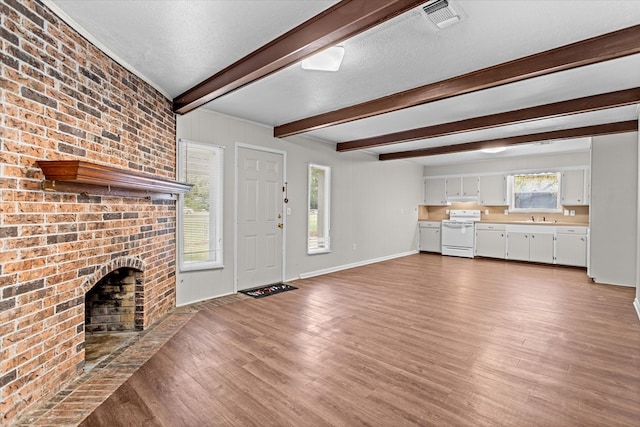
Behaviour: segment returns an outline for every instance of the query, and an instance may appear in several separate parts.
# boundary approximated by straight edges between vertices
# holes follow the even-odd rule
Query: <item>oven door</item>
[[[474,244],[474,224],[471,222],[458,222],[442,221],[442,247],[446,246],[468,248],[473,248]]]

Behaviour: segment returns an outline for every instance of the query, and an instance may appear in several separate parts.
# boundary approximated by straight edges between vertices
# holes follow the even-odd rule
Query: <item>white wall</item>
[[[640,319],[640,170],[638,176],[638,205],[637,209],[638,214],[637,233],[637,252],[636,275],[636,296],[634,302],[634,306],[639,319]],[[638,146],[640,146],[640,132],[638,132]],[[640,149],[638,155],[638,165],[640,165]],[[640,116],[638,119],[640,128]]]
[[[177,118],[177,136],[184,139],[226,146],[224,166],[224,269],[178,273],[177,304],[181,305],[234,292],[234,224],[236,216],[234,203],[235,185],[235,143],[243,143],[287,151],[288,206],[292,211],[286,222],[286,279],[292,279],[306,275],[409,253],[416,250],[417,205],[422,201],[422,166],[405,161],[379,162],[375,156],[359,152],[337,153],[334,146],[299,136],[285,139],[274,138],[271,128],[200,109]],[[331,210],[331,254],[306,255],[306,232],[307,166],[311,162],[332,167]]]
[[[509,157],[501,158],[497,160],[486,160],[453,164],[437,165],[424,167],[424,176],[433,176],[463,174],[479,174],[512,171],[518,171],[537,170],[549,168],[565,168],[583,166],[589,166],[590,162],[590,154],[587,150],[582,152],[554,154],[535,156]]]
[[[590,228],[590,275],[596,282],[635,287],[636,283],[638,200],[638,134],[634,132],[621,134],[593,137],[592,145]]]

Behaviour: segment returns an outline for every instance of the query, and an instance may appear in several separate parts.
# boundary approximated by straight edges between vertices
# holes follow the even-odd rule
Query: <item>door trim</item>
[[[234,181],[235,188],[234,195],[234,215],[235,219],[234,224],[234,263],[233,286],[234,293],[238,293],[238,223],[239,219],[238,217],[239,211],[238,207],[239,177],[239,151],[241,148],[246,149],[271,153],[283,155],[283,164],[282,173],[283,183],[287,183],[287,153],[286,151],[250,144],[235,142],[235,163],[234,172],[235,176]],[[287,225],[287,219],[286,206],[284,202],[284,196],[283,194],[282,205],[283,228],[282,243],[282,274],[281,281],[285,282],[286,272],[286,247]]]

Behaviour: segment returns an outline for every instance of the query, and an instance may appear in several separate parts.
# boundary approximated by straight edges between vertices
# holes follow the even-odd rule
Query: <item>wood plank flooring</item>
[[[580,269],[481,259],[468,259],[420,254],[296,282],[299,289],[261,299],[249,299],[200,311],[102,405],[83,421],[82,426],[430,426],[640,426],[640,324],[632,306],[635,289],[593,284]]]

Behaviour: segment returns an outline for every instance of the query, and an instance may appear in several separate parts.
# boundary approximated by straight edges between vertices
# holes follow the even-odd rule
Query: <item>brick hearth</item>
[[[82,373],[84,364],[85,317],[85,294],[105,276],[121,268],[136,269],[140,285],[135,289],[135,329],[146,329],[175,305],[175,202],[100,195],[45,192],[41,189],[43,174],[36,164],[37,160],[82,160],[175,180],[175,118],[171,110],[171,102],[151,86],[129,72],[79,35],[39,2],[27,0],[7,0],[0,3],[2,65],[0,74],[0,301],[0,425],[6,425],[45,396],[51,395]]]

